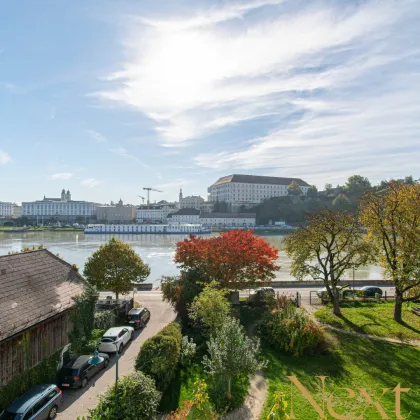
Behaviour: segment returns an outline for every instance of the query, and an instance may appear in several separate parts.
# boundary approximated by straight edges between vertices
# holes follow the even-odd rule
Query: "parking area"
[[[145,329],[136,331],[134,340],[125,348],[119,358],[119,378],[134,371],[134,362],[140,348],[144,341],[153,336],[166,325],[175,319],[175,314],[172,308],[169,304],[162,302],[161,293],[152,292],[136,293],[135,299],[140,305],[149,308],[151,313],[151,318]],[[56,418],[64,420],[75,420],[78,416],[82,417],[88,415],[88,409],[96,406],[99,396],[105,391],[107,387],[115,382],[115,375],[116,371],[115,362],[115,355],[111,355],[110,362],[108,368],[97,374],[88,384],[85,389],[67,389],[63,390],[64,402]]]

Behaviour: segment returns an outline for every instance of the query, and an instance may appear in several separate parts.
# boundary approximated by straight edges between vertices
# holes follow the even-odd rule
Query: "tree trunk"
[[[334,292],[333,313],[333,314],[337,316],[341,316],[341,311],[339,301],[339,293],[337,289],[335,289]]]
[[[396,290],[395,298],[394,315],[394,320],[397,322],[401,323],[402,321],[402,303],[403,303],[401,294]]]
[[[227,397],[230,401],[231,397],[231,377],[229,376],[227,380],[228,382],[228,390]]]

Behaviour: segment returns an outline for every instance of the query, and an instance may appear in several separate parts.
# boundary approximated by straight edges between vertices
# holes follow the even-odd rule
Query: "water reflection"
[[[38,247],[41,243],[52,252],[58,254],[68,262],[77,264],[82,270],[89,256],[103,244],[113,237],[113,234],[95,235],[86,235],[76,232],[27,232],[22,234],[0,234],[0,255],[6,254],[10,251],[18,251],[27,247]],[[160,276],[177,274],[179,270],[173,262],[173,258],[175,253],[176,243],[189,237],[185,235],[139,235],[125,234],[115,236],[132,246],[134,249],[151,268],[151,275],[148,281],[156,281]],[[279,250],[279,264],[281,268],[275,277],[280,280],[294,280],[290,275],[290,262],[283,249],[284,236],[280,235],[264,236],[267,241]],[[369,266],[356,271],[355,279],[381,279],[381,268],[374,266]],[[348,279],[352,279],[352,271],[346,274]]]

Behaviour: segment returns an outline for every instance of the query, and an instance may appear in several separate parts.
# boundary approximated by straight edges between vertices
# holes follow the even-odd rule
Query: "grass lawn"
[[[391,388],[381,399],[380,404],[391,419],[395,419],[395,394],[391,392],[399,382],[402,388],[411,388],[408,394],[401,394],[401,413],[404,418],[420,419],[420,348],[404,345],[395,344],[343,334],[334,333],[333,337],[338,340],[329,354],[295,357],[276,353],[268,349],[265,353],[268,363],[265,374],[269,382],[269,395],[261,419],[265,419],[269,412],[273,402],[275,392],[283,392],[289,405],[286,411],[290,414],[290,399],[291,385],[286,376],[295,376],[307,389],[322,409],[322,390],[319,379],[315,376],[328,376],[325,383],[325,400],[334,391],[333,409],[341,415],[351,415],[351,419],[358,418],[363,413],[363,418],[373,420],[382,418],[375,407],[369,406],[356,388],[365,388],[375,401],[381,396],[383,388]],[[297,420],[319,420],[319,416],[311,405],[299,392],[293,385],[293,409]],[[337,388],[352,388],[355,392],[355,399],[345,399],[346,392]],[[326,419],[333,419],[328,413],[327,404],[325,404]]]
[[[342,305],[342,317],[337,317],[332,314],[332,308],[328,306],[315,312],[315,317],[320,321],[342,329],[384,337],[398,338],[402,340],[409,339],[420,340],[420,317],[411,313],[411,308],[417,305],[408,303],[403,305],[403,323],[399,324],[393,320],[394,303],[390,302],[384,302],[380,303],[372,302],[367,303],[359,302],[349,302]]]

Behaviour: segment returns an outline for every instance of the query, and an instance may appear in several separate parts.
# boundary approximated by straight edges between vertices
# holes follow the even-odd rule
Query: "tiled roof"
[[[17,254],[0,256],[0,341],[1,341],[40,322],[58,314],[70,308],[75,304],[72,298],[82,293],[84,280],[72,266],[46,250],[38,250]]]
[[[219,178],[212,186],[214,186],[226,183],[245,183],[258,184],[281,185],[290,185],[294,180],[300,186],[308,186],[310,185],[301,179],[297,178],[271,177],[267,176],[246,175],[236,174],[231,175]]]

